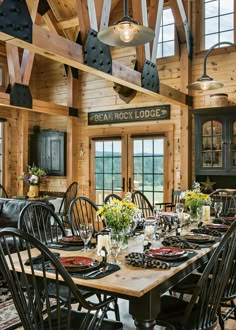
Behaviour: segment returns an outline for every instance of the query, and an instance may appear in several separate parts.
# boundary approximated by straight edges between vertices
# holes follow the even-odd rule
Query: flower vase
[[[27,193],[28,197],[34,198],[39,196],[39,185],[30,185],[29,188],[28,195]]]
[[[193,206],[189,207],[190,211],[189,216],[190,214],[190,221],[192,222],[196,222],[198,217],[197,211],[197,207],[196,206]]]
[[[121,230],[118,231],[113,228],[111,228],[111,233],[114,234],[120,234],[122,237],[122,242],[120,248],[123,250],[127,248],[128,246],[128,241],[129,237],[128,230],[125,229]]]

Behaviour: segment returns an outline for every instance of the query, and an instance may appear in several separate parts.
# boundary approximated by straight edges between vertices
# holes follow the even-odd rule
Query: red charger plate
[[[63,266],[69,271],[74,272],[76,272],[84,270],[96,268],[99,264],[99,262],[91,258],[85,257],[60,257],[58,259]]]
[[[62,238],[58,241],[61,243],[66,244],[72,244],[74,245],[77,244],[75,245],[79,244],[79,245],[83,244],[83,242],[80,236],[66,236]]]
[[[190,242],[201,243],[207,243],[215,240],[213,236],[205,234],[190,234],[180,237]]]
[[[154,258],[164,260],[174,260],[185,257],[189,254],[185,251],[185,250],[177,248],[173,248],[169,247],[171,248],[163,248],[151,249],[146,251],[146,254]]]
[[[215,224],[211,223],[213,224],[206,224],[205,226],[209,229],[213,229],[221,231],[227,231],[229,227],[228,225],[222,224]]]

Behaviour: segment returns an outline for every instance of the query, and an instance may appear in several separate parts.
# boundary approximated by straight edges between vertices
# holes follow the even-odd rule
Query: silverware
[[[102,266],[104,267],[100,267],[100,268],[88,273],[84,274],[85,277],[94,277],[101,273],[103,273],[107,271],[109,267],[110,266]]]

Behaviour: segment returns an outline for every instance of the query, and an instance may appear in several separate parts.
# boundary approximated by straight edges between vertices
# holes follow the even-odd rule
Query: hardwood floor
[[[124,300],[120,299],[119,300],[120,312],[121,316],[121,320],[124,325],[124,330],[132,330],[136,329],[134,325],[133,319],[130,317],[128,310],[129,312],[128,302]],[[225,322],[225,330],[236,330],[236,320],[232,319],[230,319]],[[156,328],[155,326],[155,330],[159,330],[164,329],[157,326]],[[219,325],[214,329],[217,330],[221,330],[220,326]],[[114,317],[114,312],[113,315],[111,314],[108,316],[112,318]]]

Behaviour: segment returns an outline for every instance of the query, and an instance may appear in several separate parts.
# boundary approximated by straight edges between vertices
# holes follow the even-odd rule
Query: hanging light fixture
[[[201,90],[205,91],[208,90],[212,90],[220,88],[224,86],[223,83],[215,81],[215,80],[208,75],[207,76],[206,70],[206,66],[207,58],[211,51],[218,46],[221,45],[226,44],[224,45],[229,45],[236,48],[236,44],[230,42],[224,41],[214,44],[209,50],[208,50],[204,58],[203,67],[203,73],[197,80],[197,81],[188,85],[187,88],[191,90]]]
[[[101,29],[97,36],[100,41],[111,46],[125,47],[136,46],[147,43],[154,39],[155,33],[153,30],[145,26],[140,25],[139,23],[128,16],[128,0],[124,0],[124,17],[116,22],[111,26]]]

